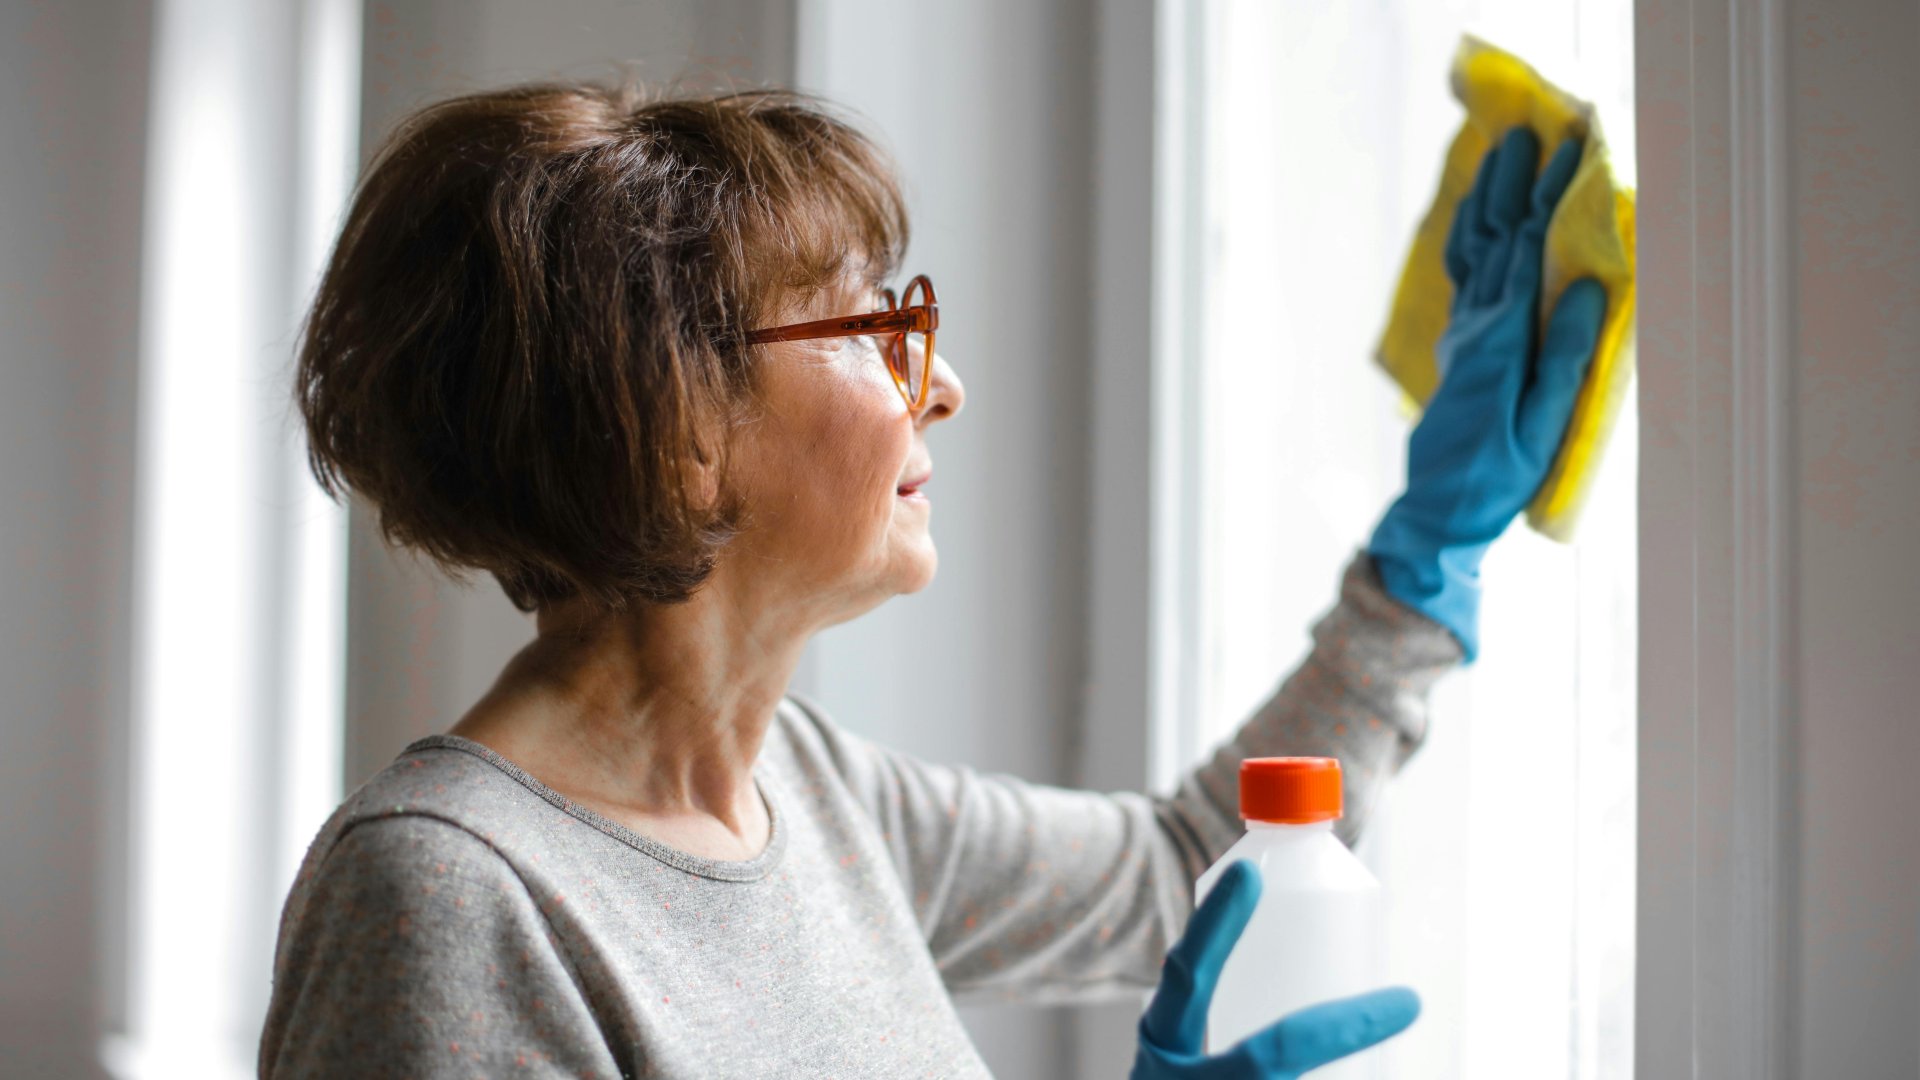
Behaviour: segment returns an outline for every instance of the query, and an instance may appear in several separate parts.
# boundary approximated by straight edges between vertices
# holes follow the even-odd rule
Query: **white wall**
[[[141,202],[151,15],[147,3],[0,3],[0,410],[0,1073],[11,1076],[98,1076],[93,1042],[117,948],[105,927],[121,882],[112,794],[125,788],[110,766],[127,725]]]

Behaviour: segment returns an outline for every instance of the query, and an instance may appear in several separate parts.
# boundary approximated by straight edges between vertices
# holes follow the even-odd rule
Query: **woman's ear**
[[[709,448],[696,444],[693,449],[692,466],[685,479],[691,490],[691,504],[702,511],[711,511],[717,507],[720,494],[720,470],[716,455]]]
[[[697,474],[699,483],[697,490],[698,505],[705,509],[713,509],[718,505],[720,497],[718,471],[711,466],[703,466]]]
[[[708,512],[720,512],[725,509],[723,505],[742,478],[738,474],[743,465],[740,452],[744,439],[746,425],[738,418],[728,417],[725,421],[703,424],[694,435],[689,469],[685,475],[693,506]]]

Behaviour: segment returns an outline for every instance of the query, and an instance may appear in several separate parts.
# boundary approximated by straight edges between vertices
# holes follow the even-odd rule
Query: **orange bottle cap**
[[[1241,815],[1247,820],[1273,823],[1302,824],[1337,819],[1343,815],[1342,769],[1337,759],[1322,757],[1270,757],[1243,759],[1239,773]]]

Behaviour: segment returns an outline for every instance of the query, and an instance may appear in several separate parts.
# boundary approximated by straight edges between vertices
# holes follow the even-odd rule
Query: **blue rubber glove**
[[[1193,915],[1185,933],[1167,955],[1161,982],[1139,1025],[1139,1047],[1130,1080],[1293,1080],[1303,1073],[1373,1045],[1407,1028],[1419,1014],[1419,999],[1410,988],[1390,988],[1301,1009],[1221,1052],[1207,1057],[1202,1052],[1207,1013],[1221,969],[1253,913],[1261,892],[1260,874],[1251,862],[1241,859],[1226,870]]]
[[[1388,509],[1368,545],[1387,592],[1454,632],[1470,664],[1477,655],[1481,560],[1490,545],[1535,496],[1557,452],[1597,341],[1606,307],[1605,289],[1589,278],[1574,283],[1562,294],[1541,341],[1538,326],[1544,233],[1579,163],[1580,143],[1568,138],[1535,180],[1540,146],[1529,128],[1516,128],[1485,158],[1471,193],[1459,205],[1445,250],[1445,264],[1456,291],[1448,327],[1436,347],[1441,381],[1410,438],[1406,492]]]

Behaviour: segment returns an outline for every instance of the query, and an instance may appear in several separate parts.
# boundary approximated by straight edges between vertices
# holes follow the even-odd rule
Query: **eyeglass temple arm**
[[[926,332],[937,329],[939,323],[937,305],[917,305],[909,308],[857,316],[847,316],[751,331],[746,338],[748,344],[755,344],[834,337],[891,334],[912,331]]]

